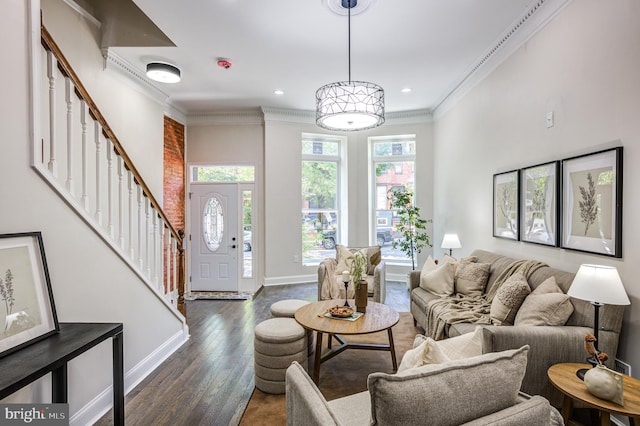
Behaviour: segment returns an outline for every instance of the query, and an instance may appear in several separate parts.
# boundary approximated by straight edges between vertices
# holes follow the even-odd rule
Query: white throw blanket
[[[343,282],[341,281],[342,277],[341,275],[342,271],[336,271],[337,262],[333,261],[327,261],[323,262],[326,268],[326,272],[322,283],[321,296],[322,300],[339,299],[345,299],[345,287]],[[348,288],[348,298],[352,299],[355,298],[355,294],[352,283],[350,281]]]

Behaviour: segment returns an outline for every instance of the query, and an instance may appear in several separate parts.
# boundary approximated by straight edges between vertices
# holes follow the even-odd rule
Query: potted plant
[[[399,247],[401,251],[411,258],[412,266],[412,270],[415,270],[416,257],[426,246],[432,247],[429,236],[426,229],[426,225],[432,221],[420,218],[420,209],[413,202],[413,193],[410,189],[402,187],[389,190],[389,198],[391,202],[391,208],[396,209],[399,222],[396,226],[397,231],[402,235],[401,239],[393,241],[392,246],[394,249]]]
[[[365,256],[362,252],[358,251],[346,259],[346,263],[349,268],[349,273],[353,283],[355,294],[355,300],[356,310],[359,312],[365,312],[366,310],[368,295],[366,276],[367,260]]]

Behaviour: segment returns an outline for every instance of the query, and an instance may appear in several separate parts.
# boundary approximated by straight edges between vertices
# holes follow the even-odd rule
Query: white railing
[[[175,230],[113,132],[60,50],[44,27],[42,27],[41,63],[46,63],[43,73],[42,105],[49,109],[41,115],[42,140],[34,146],[33,165],[58,193],[155,292],[161,299],[186,316],[184,301],[184,256],[182,240],[183,233]]]

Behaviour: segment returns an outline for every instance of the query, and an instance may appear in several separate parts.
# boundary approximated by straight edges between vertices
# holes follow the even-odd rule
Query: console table
[[[0,359],[0,399],[4,398],[47,374],[52,372],[52,403],[68,403],[67,362],[106,340],[112,337],[113,351],[113,409],[115,425],[124,425],[124,383],[123,350],[123,323],[59,323],[59,332],[8,355]]]

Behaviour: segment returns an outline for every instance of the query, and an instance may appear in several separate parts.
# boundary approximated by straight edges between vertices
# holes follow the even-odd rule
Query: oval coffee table
[[[369,301],[364,315],[354,321],[330,318],[324,316],[328,308],[342,304],[337,300],[327,300],[308,304],[298,309],[295,313],[295,320],[306,329],[316,331],[316,346],[313,379],[315,383],[319,383],[320,365],[347,349],[383,350],[391,352],[393,370],[397,371],[397,364],[393,339],[392,327],[399,322],[399,314],[392,308],[383,304]],[[388,331],[389,344],[355,343],[346,342],[340,335],[361,335],[384,331]],[[324,333],[329,334],[329,340],[333,336],[341,344],[322,355],[322,341]],[[351,305],[356,306],[352,299]]]

